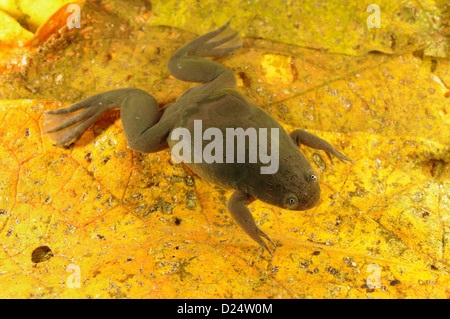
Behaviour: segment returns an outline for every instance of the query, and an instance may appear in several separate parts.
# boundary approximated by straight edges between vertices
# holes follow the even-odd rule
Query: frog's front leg
[[[306,131],[299,129],[292,131],[290,135],[298,147],[302,144],[309,147],[325,151],[331,159],[330,153],[336,157],[340,160],[345,163],[347,161],[354,163],[355,162],[344,155],[335,148],[328,142]]]
[[[133,88],[127,88],[108,91],[103,93],[92,96],[65,108],[54,110],[44,112],[44,126],[45,132],[56,145],[69,145],[77,141],[81,136],[105,111],[116,108],[121,108],[121,116],[124,132],[129,145],[133,149],[140,152],[155,152],[164,149],[168,147],[166,139],[173,126],[174,116],[170,116],[164,117],[163,111],[159,110],[156,100],[149,94],[142,90]]]
[[[255,222],[253,217],[248,208],[247,205],[251,203],[251,196],[244,192],[240,191],[235,191],[230,198],[227,205],[227,208],[234,220],[247,234],[249,236],[261,246],[262,250],[261,256],[266,249],[273,258],[273,253],[268,247],[264,240],[261,237],[265,238],[268,241],[276,248],[275,244],[272,241],[265,233],[258,228]]]

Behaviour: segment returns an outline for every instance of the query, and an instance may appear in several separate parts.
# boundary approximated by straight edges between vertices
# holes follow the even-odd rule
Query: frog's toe
[[[48,113],[44,113],[43,124],[45,130],[43,134],[48,134],[49,137],[55,145],[69,145],[77,141],[85,131],[84,127],[86,126],[87,119],[80,117],[84,110],[80,110],[73,113],[58,115]]]
[[[259,236],[260,236],[259,239],[261,239],[256,241],[259,243],[262,250],[260,256],[261,258],[265,250],[270,254],[271,258],[273,258],[273,253],[276,249],[276,246],[270,238],[262,231],[258,228],[255,229],[258,231],[256,231]],[[269,249],[267,245],[261,237],[265,238],[274,248],[273,247],[273,251]]]
[[[228,55],[242,47],[242,39],[237,31],[233,30],[228,24],[228,23],[217,30],[221,30],[219,34],[218,32],[214,37],[209,39],[200,46],[198,48],[194,54],[198,56],[211,57],[217,57],[224,56]]]
[[[332,162],[332,158],[330,154],[331,153],[334,156],[344,163],[350,162],[351,163],[355,163],[355,161],[349,158],[343,154],[333,147],[330,151],[330,152],[329,154],[327,151],[328,156]]]
[[[69,145],[77,141],[81,136],[101,115],[104,111],[104,107],[89,107],[80,102],[68,107],[56,110],[53,110],[44,112],[43,122],[44,134],[47,134],[54,144],[58,146],[63,145]]]

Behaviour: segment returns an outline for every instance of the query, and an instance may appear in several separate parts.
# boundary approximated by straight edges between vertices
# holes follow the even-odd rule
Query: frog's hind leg
[[[218,63],[202,57],[217,57],[229,55],[242,47],[242,41],[237,32],[229,27],[230,21],[218,29],[196,38],[175,52],[168,62],[168,71],[175,77],[181,80],[191,82],[211,82],[207,84],[209,85],[202,87],[210,92],[220,88],[236,88],[236,79],[233,71]]]
[[[144,134],[160,120],[162,113],[159,109],[156,100],[149,94],[142,90],[134,88],[127,88],[108,91],[100,94],[95,95],[65,108],[54,110],[44,112],[44,126],[45,132],[56,145],[69,145],[76,142],[82,135],[105,111],[116,108],[121,108],[121,116],[125,134],[129,145],[134,149],[138,151],[152,151],[164,148],[163,142],[163,138],[156,132],[151,131],[153,138],[149,138]]]

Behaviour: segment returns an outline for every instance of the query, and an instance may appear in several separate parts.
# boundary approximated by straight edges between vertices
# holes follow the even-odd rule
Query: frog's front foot
[[[266,239],[276,250],[276,246],[270,238],[261,230],[257,226],[252,215],[247,207],[250,202],[250,196],[242,191],[237,191],[233,193],[228,202],[227,208],[234,220],[246,233],[250,237],[255,241],[261,246],[262,251],[260,257],[266,249],[273,259],[273,253],[268,247],[263,238]]]
[[[294,142],[299,146],[302,144],[309,147],[325,151],[332,162],[331,154],[337,158],[344,163],[348,162],[355,163],[355,161],[351,159],[344,155],[331,145],[331,144],[324,140],[306,131],[299,129],[293,131],[290,135]]]

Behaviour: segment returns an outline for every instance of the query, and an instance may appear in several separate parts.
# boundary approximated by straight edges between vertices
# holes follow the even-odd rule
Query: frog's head
[[[288,161],[284,161],[284,167],[279,167],[283,171],[280,190],[281,189],[278,206],[291,210],[307,210],[317,205],[320,198],[320,187],[317,173],[315,171],[304,155],[298,151],[298,155]]]
[[[296,176],[296,180],[291,183],[284,193],[283,197],[279,199],[281,200],[280,206],[286,209],[293,210],[307,210],[317,205],[319,201],[320,197],[320,187],[318,181],[318,177],[317,173],[313,170],[312,170],[299,176],[299,175]]]

